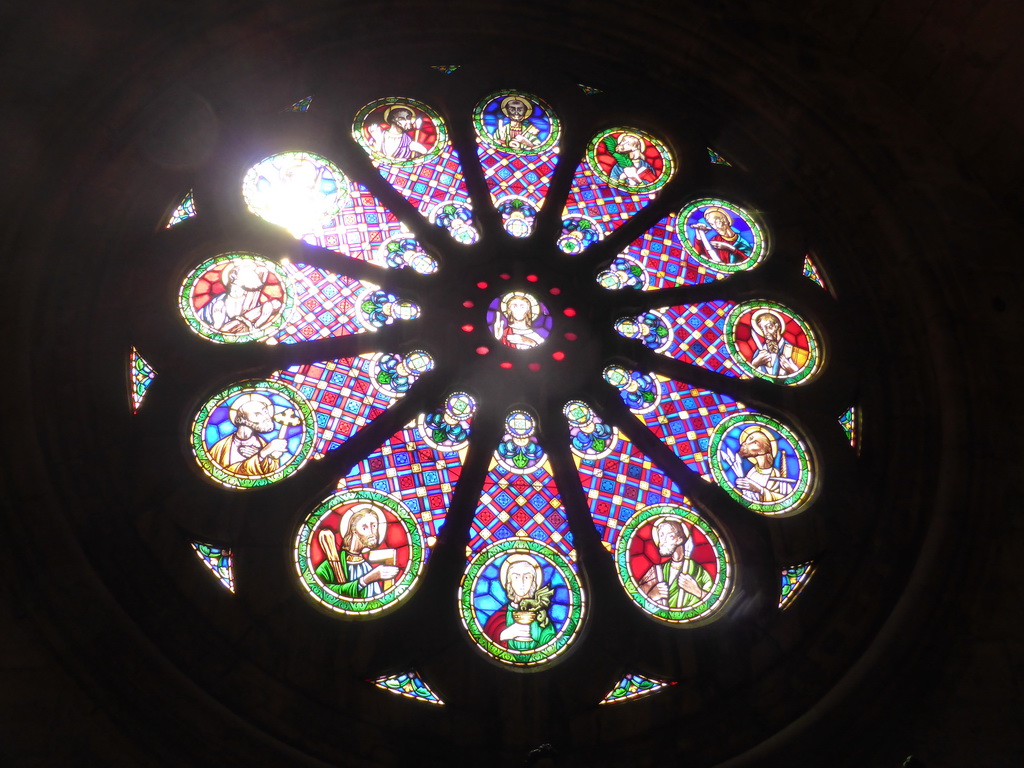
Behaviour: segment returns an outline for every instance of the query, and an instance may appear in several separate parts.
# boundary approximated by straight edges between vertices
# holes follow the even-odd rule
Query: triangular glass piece
[[[571,448],[594,523],[605,547],[612,553],[619,581],[630,598],[653,618],[678,625],[708,618],[723,606],[731,587],[731,563],[723,539],[695,509],[676,484],[633,443],[618,430],[602,421],[590,406],[581,401],[570,401],[562,410],[570,426]],[[668,545],[672,537],[676,546]]]
[[[195,334],[219,343],[241,343],[259,341],[290,344],[375,331],[400,320],[413,320],[421,314],[418,306],[383,290],[378,286],[316,267],[292,263],[285,258],[279,263],[253,253],[236,252],[219,255],[204,262],[188,274],[179,292],[179,310]]]
[[[514,410],[505,419],[505,434],[493,455],[470,530],[467,565],[459,591],[462,621],[473,642],[493,659],[521,668],[547,663],[563,653],[578,634],[582,624],[585,603],[569,527],[549,460],[537,441],[535,416],[524,410]]]
[[[816,569],[813,562],[808,562],[803,564],[786,569],[781,572],[781,587],[779,603],[779,609],[786,609],[806,585]]]
[[[838,421],[842,427],[851,446],[857,450],[859,447],[859,415],[856,407],[851,407],[840,416]]]
[[[604,90],[593,87],[579,83],[577,84],[586,95],[594,95],[599,93],[603,93]]]
[[[306,112],[310,106],[313,98],[312,94],[291,105],[287,111],[298,112]]]
[[[707,150],[710,162],[713,164],[725,165],[731,167],[732,164],[712,148],[708,147]]]
[[[828,290],[820,273],[816,265],[809,254],[804,258],[802,275],[811,280],[823,289]]]
[[[139,353],[133,345],[129,358],[129,390],[133,413],[137,413],[148,390],[155,378],[156,372],[152,367]]]
[[[604,369],[604,379],[620,390],[620,396],[637,417],[689,467],[707,481],[717,483],[738,502],[756,512],[767,515],[790,514],[798,511],[813,492],[816,479],[815,459],[805,444],[790,427],[727,396],[672,380],[657,374],[633,371],[614,365]]]
[[[568,254],[580,253],[609,234],[656,198],[659,192],[675,173],[675,163],[672,153],[664,142],[641,130],[628,127],[615,127],[601,132],[592,139],[576,171],[567,201],[562,213],[562,227],[557,243],[559,249]]]
[[[192,548],[210,571],[217,577],[221,584],[234,594],[235,588],[233,573],[233,555],[231,550],[212,546],[201,542],[191,542]]]
[[[433,69],[447,75],[452,73],[458,69],[462,65],[431,65],[431,69]]]
[[[193,191],[189,190],[182,200],[172,213],[165,228],[169,228],[183,221],[196,215],[196,207],[195,205]]]
[[[616,703],[640,698],[657,692],[676,683],[646,677],[637,673],[631,673],[624,676],[598,704],[605,704]]]
[[[479,158],[488,187],[492,202],[501,215],[505,231],[516,237],[527,237],[532,233],[538,211],[542,206],[558,161],[561,126],[551,107],[536,96],[518,91],[504,90],[488,95],[478,103],[473,114]]]
[[[792,385],[811,380],[820,368],[821,356],[816,336],[809,324],[793,310],[775,302],[755,300],[740,303],[718,300],[696,304],[652,309],[639,315],[620,318],[615,324],[616,331],[625,338],[635,339],[662,355],[731,377],[746,378],[759,377],[779,384]]]
[[[409,698],[421,700],[436,705],[443,705],[444,703],[429,687],[415,671],[394,675],[377,677],[373,682],[377,687],[392,693]]]
[[[465,182],[458,154],[450,142],[444,121],[433,108],[417,100],[401,97],[387,97],[373,102],[360,109],[353,124],[352,135],[369,156],[374,165],[391,186],[413,204],[432,223],[444,229],[458,242],[469,245],[480,239],[473,218],[472,205]]]

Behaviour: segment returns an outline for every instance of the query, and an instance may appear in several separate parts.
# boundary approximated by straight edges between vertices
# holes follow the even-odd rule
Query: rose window
[[[469,114],[446,111],[430,96],[385,95],[351,111],[325,97],[302,101],[238,161],[227,205],[198,182],[173,213],[165,233],[183,255],[176,310],[185,340],[139,337],[130,363],[133,403],[140,420],[160,394],[160,375],[187,359],[181,349],[200,349],[205,372],[191,373],[193,405],[182,405],[184,459],[204,481],[220,485],[225,498],[278,492],[277,501],[321,499],[291,512],[297,522],[286,542],[307,607],[343,622],[379,619],[413,601],[440,548],[465,554],[460,576],[448,585],[467,649],[509,670],[542,670],[584,643],[588,614],[602,599],[576,549],[581,536],[594,543],[640,622],[655,622],[683,634],[729,616],[745,566],[737,539],[755,518],[766,531],[792,516],[822,514],[815,506],[821,441],[856,440],[856,411],[814,387],[827,374],[828,338],[815,308],[832,301],[815,256],[776,245],[770,202],[743,192],[746,174],[701,141],[649,127],[649,119],[572,121],[556,102],[516,89],[482,94]],[[195,530],[195,551],[231,591],[247,589],[229,538]],[[779,561],[767,550],[759,558],[773,561],[779,611],[806,585],[815,564]],[[604,699],[610,703],[652,693],[670,681],[629,671]],[[412,668],[376,683],[402,695],[441,702]]]

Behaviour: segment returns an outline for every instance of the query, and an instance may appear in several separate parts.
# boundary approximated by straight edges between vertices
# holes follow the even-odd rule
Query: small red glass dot
[[[462,303],[462,306],[466,308],[471,308],[475,307],[474,302],[467,300]]]
[[[511,369],[514,365],[510,362],[506,361],[501,363],[500,366],[503,369]]]
[[[538,281],[538,277],[534,274],[530,274],[526,276],[526,281],[534,283]]]
[[[461,325],[461,330],[468,333],[473,331],[474,330],[474,326],[470,324],[466,324],[462,326]]]
[[[574,333],[569,332],[564,334],[564,337],[566,340],[573,341],[577,340],[578,336]]]
[[[507,273],[503,273],[498,276],[503,280],[508,280],[512,277]]]
[[[570,307],[566,307],[563,312],[566,317],[575,317],[577,313],[575,309]]]
[[[565,359],[565,353],[561,351],[557,351],[552,354],[552,358],[557,361],[561,361]]]
[[[550,289],[550,293],[553,295],[559,295],[561,292],[560,288],[556,287],[554,287]]]
[[[530,363],[528,366],[531,371],[538,371],[541,369],[541,365],[538,363]]]
[[[483,346],[476,348],[476,353],[479,355],[485,355],[489,353],[489,348],[484,346]]]
[[[486,289],[488,287],[488,283],[484,281],[482,281],[477,283],[477,287],[482,290]]]

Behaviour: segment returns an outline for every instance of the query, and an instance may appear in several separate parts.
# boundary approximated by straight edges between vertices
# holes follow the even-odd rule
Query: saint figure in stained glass
[[[738,206],[722,200],[708,198],[693,201],[681,211],[678,219],[679,235],[688,250],[703,264],[724,272],[736,271],[749,269],[759,262],[765,251],[765,240],[763,232],[757,221],[748,213]]]
[[[296,566],[304,586],[317,600],[340,613],[356,616],[375,613],[396,605],[409,591],[418,578],[424,563],[423,538],[419,526],[408,507],[392,495],[366,488],[340,490],[319,505],[300,527],[296,550]]]
[[[277,481],[297,470],[308,458],[315,434],[314,417],[309,403],[291,387],[276,381],[244,382],[231,387],[206,402],[193,423],[192,443],[198,463],[208,475],[232,487],[253,487]]]
[[[516,349],[530,349],[542,343],[549,333],[551,326],[551,319],[547,309],[529,294],[517,291],[505,294],[493,303],[488,316],[494,336],[506,346]]]
[[[249,253],[231,253],[209,260],[192,272],[184,282],[179,298],[179,305],[185,319],[196,332],[205,337],[217,342],[244,342],[262,339],[274,333],[283,324],[290,301],[288,276],[284,268],[258,255]]]

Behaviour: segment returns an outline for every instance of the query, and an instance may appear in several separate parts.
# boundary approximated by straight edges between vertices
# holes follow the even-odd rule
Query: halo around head
[[[500,110],[505,116],[509,117],[507,110],[507,105],[511,102],[520,102],[527,106],[528,110],[524,118],[525,119],[530,117],[535,109],[534,105],[530,101],[530,100],[517,94],[513,94],[503,98],[499,105]]]
[[[726,209],[719,206],[710,206],[703,212],[703,217],[706,221],[712,214],[718,214],[724,217],[727,221],[730,227],[733,225],[733,216]]]
[[[768,440],[770,445],[771,455],[774,461],[778,453],[778,442],[776,437],[767,429],[763,425],[757,424],[745,428],[740,434],[739,442],[741,446],[752,435],[756,433],[762,433]]]
[[[508,315],[508,307],[512,300],[519,298],[527,301],[530,305],[531,323],[536,321],[539,317],[541,313],[539,302],[532,295],[522,292],[517,291],[509,293],[502,297],[500,304],[500,310],[503,315]]]
[[[383,113],[383,118],[385,122],[390,122],[389,119],[393,111],[397,109],[403,109],[409,112],[411,116],[415,116],[416,110],[410,105],[402,103],[395,103],[386,108]]]
[[[355,514],[367,511],[372,512],[376,517],[378,524],[378,540],[383,538],[383,531],[387,524],[386,518],[378,507],[368,502],[357,502],[350,507],[343,513],[339,522],[338,529],[339,533],[344,536],[350,533],[349,526],[351,519]]]
[[[668,522],[678,523],[682,527],[684,535],[684,539],[689,539],[692,535],[691,527],[681,518],[671,515],[663,515],[652,520],[652,539],[655,545],[660,547],[661,542],[660,537],[660,533],[658,529],[661,524]]]
[[[784,331],[786,329],[787,325],[786,319],[779,313],[770,309],[761,309],[754,312],[751,319],[751,323],[756,329],[760,330],[760,322],[763,317],[768,316],[774,317],[779,324],[780,329]]]
[[[247,392],[237,397],[231,404],[229,408],[229,418],[232,424],[237,425],[237,411],[243,406],[254,402],[261,403],[273,413],[274,407],[272,401],[264,395],[253,392]]]
[[[500,568],[499,573],[500,584],[504,587],[507,582],[507,578],[508,572],[511,566],[521,562],[530,564],[534,570],[534,586],[539,587],[543,580],[543,572],[541,566],[532,555],[521,553],[513,553],[503,562]]]

